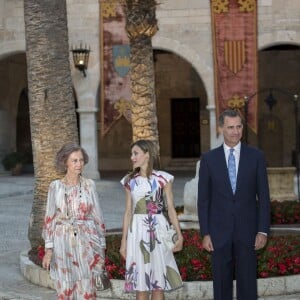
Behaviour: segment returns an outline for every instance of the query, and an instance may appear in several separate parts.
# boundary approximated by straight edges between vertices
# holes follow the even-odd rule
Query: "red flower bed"
[[[277,201],[272,201],[271,204],[271,223],[274,224],[300,224],[300,203],[296,201],[285,201],[281,202]]]
[[[257,277],[261,278],[287,275],[300,274],[300,235],[293,235],[291,236],[275,236],[269,238],[267,246],[258,252],[258,272]],[[212,280],[212,275],[210,257],[209,253],[203,249],[201,237],[198,230],[183,230],[184,240],[184,246],[182,251],[175,254],[176,259],[183,281],[195,281]],[[111,279],[124,279],[125,267],[125,262],[120,258],[119,251],[121,236],[119,235],[111,235],[107,237],[107,252],[106,265]]]

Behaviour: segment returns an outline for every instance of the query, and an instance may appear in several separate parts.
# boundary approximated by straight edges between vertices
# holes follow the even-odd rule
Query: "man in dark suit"
[[[233,294],[233,279],[236,278],[237,300],[257,300],[257,263],[256,250],[261,249],[266,245],[270,222],[270,202],[268,182],[265,160],[262,152],[241,142],[243,126],[241,117],[236,110],[226,110],[219,116],[219,129],[225,139],[223,145],[204,154],[201,159],[199,173],[198,196],[198,211],[201,235],[203,236],[203,248],[212,253],[212,261],[214,296],[214,300],[232,300]]]

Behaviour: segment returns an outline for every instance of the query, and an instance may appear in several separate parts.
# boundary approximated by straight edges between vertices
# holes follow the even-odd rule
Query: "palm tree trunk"
[[[35,248],[42,243],[41,236],[49,183],[59,176],[56,172],[54,163],[56,151],[65,143],[71,141],[78,142],[78,134],[74,99],[69,61],[69,51],[67,21],[66,0],[25,0],[24,5],[26,49],[28,86],[29,90],[30,120],[33,154],[35,179],[34,198],[28,232],[31,247]]]
[[[135,39],[135,43],[131,43],[131,72],[132,106],[131,105],[132,113],[133,135],[133,140],[142,139],[149,139],[156,140],[158,136],[156,108],[155,86],[154,81],[153,54],[151,40],[148,38],[141,38],[139,39]]]
[[[156,1],[152,0],[142,0],[136,1],[130,0],[126,0],[125,6],[126,24],[126,29],[130,40],[131,54],[131,78],[132,100],[131,104],[132,118],[133,140],[144,139],[152,140],[156,145],[159,150],[159,138],[157,124],[154,70],[153,53],[151,38],[158,31],[155,13],[156,5]]]

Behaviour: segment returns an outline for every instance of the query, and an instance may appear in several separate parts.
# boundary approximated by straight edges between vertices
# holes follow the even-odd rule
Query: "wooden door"
[[[178,98],[174,99],[171,99],[171,111],[172,133],[172,158],[191,158],[200,156],[200,125],[199,98]]]

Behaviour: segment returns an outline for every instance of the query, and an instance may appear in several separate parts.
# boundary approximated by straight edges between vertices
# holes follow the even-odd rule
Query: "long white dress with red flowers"
[[[96,299],[96,292],[94,282],[94,275],[101,272],[105,257],[105,227],[97,193],[94,181],[93,180],[80,177],[80,183],[75,186],[70,186],[66,185],[60,180],[56,180],[51,183],[49,187],[45,219],[42,235],[45,241],[45,248],[53,248],[52,260],[50,264],[50,276],[54,281],[58,295],[58,299]]]
[[[128,231],[127,238],[127,251],[125,281],[125,292],[161,290],[170,291],[178,288],[182,286],[182,282],[172,250],[169,250],[162,241],[161,236],[162,232],[167,231],[169,224],[162,212],[163,204],[163,188],[168,182],[172,182],[174,177],[169,173],[162,171],[153,171],[150,178],[143,177],[138,175],[128,181],[126,176],[120,181],[125,188],[130,190],[133,207],[132,217]]]

